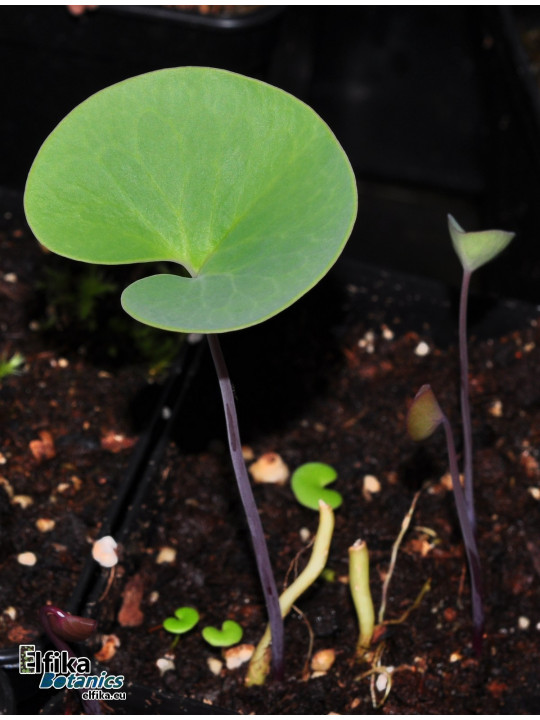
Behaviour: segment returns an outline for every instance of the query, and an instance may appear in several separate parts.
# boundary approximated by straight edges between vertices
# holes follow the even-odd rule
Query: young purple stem
[[[484,615],[482,597],[482,585],[480,561],[475,534],[475,527],[470,518],[470,509],[460,481],[455,444],[450,424],[446,415],[442,414],[442,422],[445,433],[449,463],[457,512],[462,534],[470,573],[473,626],[473,650],[478,657],[481,653],[484,624]]]
[[[407,430],[413,440],[420,441],[432,435],[439,426],[444,425],[450,469],[456,506],[467,557],[471,582],[473,625],[473,646],[475,651],[478,656],[481,650],[484,619],[482,604],[482,587],[479,556],[476,542],[474,525],[471,521],[467,500],[460,482],[459,472],[454,440],[448,419],[442,410],[430,386],[425,384],[418,392],[409,411],[407,418]]]
[[[70,658],[76,657],[66,641],[80,642],[87,639],[95,631],[97,624],[95,620],[72,615],[54,606],[44,606],[40,608],[39,615],[40,622],[48,637],[58,650],[67,652]],[[84,691],[80,688],[81,700],[85,714],[102,714],[99,700],[85,700],[82,696]]]
[[[459,349],[461,380],[461,405],[463,440],[464,461],[465,498],[468,517],[474,534],[476,533],[476,517],[474,505],[473,480],[473,465],[472,432],[469,392],[469,368],[467,338],[467,310],[469,286],[472,272],[464,268],[461,290],[459,314]]]
[[[277,588],[272,569],[262,526],[253,495],[242,451],[236,410],[231,381],[217,335],[208,334],[207,336],[218,378],[225,412],[227,430],[231,459],[250,532],[260,579],[266,603],[272,640],[272,666],[275,679],[281,680],[283,676],[284,632]]]

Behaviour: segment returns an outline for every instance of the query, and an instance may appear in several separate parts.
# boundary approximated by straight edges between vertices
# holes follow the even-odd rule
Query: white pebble
[[[278,484],[284,484],[287,480],[290,474],[289,469],[279,454],[272,452],[263,454],[254,464],[250,465],[249,470],[255,482],[259,483]]]
[[[376,685],[376,689],[380,692],[384,692],[387,686],[388,682],[388,677],[384,674],[380,673],[377,677],[375,685]]]
[[[532,486],[527,488],[528,493],[536,500],[540,500],[540,488]]]
[[[523,630],[527,630],[530,626],[530,619],[524,616],[520,616],[518,620],[518,625],[519,629]]]
[[[319,671],[326,672],[331,668],[335,661],[336,657],[336,651],[332,648],[321,650],[314,654],[311,661],[311,669],[314,671]]]
[[[37,528],[40,532],[48,532],[53,530],[55,526],[55,521],[51,519],[43,518],[38,518],[35,523]]]
[[[105,536],[94,542],[92,549],[92,556],[95,561],[103,567],[109,568],[115,566],[118,562],[118,556],[116,551],[117,545],[116,541],[110,536]]]
[[[12,504],[18,505],[24,509],[28,507],[33,504],[33,497],[26,495],[15,495],[12,499]]]
[[[366,500],[370,500],[372,494],[379,493],[381,489],[381,485],[378,479],[373,475],[365,475],[363,481],[363,495]]]
[[[163,657],[164,658],[159,658],[156,662],[156,666],[158,667],[161,677],[168,671],[175,669],[175,664],[171,659]]]
[[[213,657],[207,658],[207,664],[210,670],[213,674],[217,676],[220,674],[223,667],[223,662],[217,658]]]
[[[299,530],[299,535],[302,542],[306,543],[310,540],[311,534],[310,530],[304,527]]]
[[[176,558],[176,551],[174,548],[166,546],[161,548],[158,555],[156,559],[156,563],[158,564],[173,563]]]
[[[381,328],[382,332],[382,336],[385,340],[389,341],[393,339],[394,337],[394,332],[387,326],[382,324]]]
[[[227,668],[230,670],[235,669],[239,667],[250,660],[254,652],[255,648],[253,644],[242,644],[228,649],[224,651],[224,655]]]
[[[430,349],[429,345],[425,342],[421,341],[416,347],[414,351],[416,355],[420,357],[424,357],[428,355],[430,353]]]
[[[22,565],[31,567],[35,565],[37,561],[37,556],[32,552],[22,552],[17,557],[17,561]]]

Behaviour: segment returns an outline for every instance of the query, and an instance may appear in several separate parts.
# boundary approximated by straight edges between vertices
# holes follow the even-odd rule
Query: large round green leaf
[[[121,300],[126,311],[138,320],[153,326],[179,331],[222,332],[255,324],[279,312],[316,284],[338,257],[352,229],[356,213],[356,190],[353,172],[344,152],[327,126],[310,108],[287,93],[255,80],[217,69],[189,67],[162,70],[132,78],[97,93],[74,109],[56,128],[43,145],[31,169],[26,186],[25,207],[28,221],[40,243],[62,255],[86,262],[112,264],[170,260],[184,266],[192,277],[157,275],[136,282],[125,290]]]

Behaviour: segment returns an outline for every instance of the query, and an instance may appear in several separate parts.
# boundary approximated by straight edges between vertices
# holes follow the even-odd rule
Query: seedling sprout
[[[349,548],[349,582],[352,596],[359,624],[360,631],[357,646],[357,657],[361,657],[370,646],[375,624],[375,615],[369,582],[369,555],[366,542],[359,539]]]
[[[199,620],[200,616],[197,610],[191,607],[180,607],[175,610],[174,617],[169,617],[164,620],[163,624],[163,628],[168,632],[179,636],[186,633],[195,627]],[[179,637],[174,640],[174,646],[178,641]]]
[[[479,554],[476,543],[476,519],[473,490],[472,430],[469,395],[469,365],[467,343],[467,309],[470,281],[473,272],[494,258],[507,247],[516,234],[500,230],[492,230],[477,232],[465,232],[450,214],[448,220],[449,233],[463,269],[459,314],[459,348],[461,383],[461,407],[463,439],[464,490],[461,485],[454,440],[449,421],[441,409],[429,385],[424,385],[417,393],[407,417],[407,428],[411,438],[418,441],[429,437],[441,423],[445,432],[454,496],[465,547],[471,580],[473,623],[473,645],[477,655],[481,652],[484,618]]]
[[[291,478],[291,488],[298,502],[303,505],[314,510],[319,510],[319,500],[323,501],[335,510],[342,504],[343,498],[337,491],[326,489],[327,485],[334,482],[337,478],[337,473],[334,468],[326,464],[318,462],[311,462],[303,465],[296,469]]]
[[[206,642],[215,647],[229,647],[238,643],[239,643],[243,635],[243,629],[238,623],[232,620],[225,620],[222,625],[221,630],[215,627],[209,626],[202,629],[202,636]]]
[[[121,303],[128,314],[143,323],[170,331],[207,333],[222,392],[232,461],[251,536],[272,629],[273,661],[276,676],[282,676],[283,630],[278,597],[262,527],[243,460],[232,388],[217,334],[258,324],[292,304],[323,277],[340,255],[355,222],[357,200],[354,175],[344,152],[327,126],[310,108],[287,93],[251,78],[212,68],[187,67],[161,70],[132,78],[101,91],[74,109],[45,141],[31,169],[25,192],[26,217],[37,238],[49,249],[70,258],[90,263],[113,264],[167,261],[181,264],[189,277],[165,273],[141,279],[124,290]]]
[[[286,617],[296,601],[315,581],[323,571],[328,557],[334,526],[334,516],[332,508],[323,501],[319,501],[319,524],[310,558],[305,568],[280,596],[279,601],[282,616]],[[270,657],[271,630],[269,625],[256,648],[249,665],[246,681],[247,686],[264,684],[269,671]]]

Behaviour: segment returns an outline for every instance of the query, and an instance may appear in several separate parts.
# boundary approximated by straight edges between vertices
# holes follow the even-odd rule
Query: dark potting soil
[[[110,634],[111,658],[99,652],[102,666],[130,681],[240,713],[360,714],[373,712],[369,678],[360,677],[370,666],[354,663],[357,626],[347,584],[348,548],[359,536],[367,541],[371,557],[371,586],[377,609],[395,538],[416,491],[422,489],[411,526],[404,540],[390,586],[386,619],[399,618],[412,604],[429,578],[432,588],[404,623],[389,626],[381,663],[391,669],[392,685],[383,714],[536,713],[540,707],[537,667],[540,660],[540,535],[539,528],[540,328],[536,316],[513,312],[513,324],[500,331],[485,321],[490,307],[472,303],[472,334],[483,320],[483,337],[471,343],[471,378],[479,545],[484,567],[486,632],[482,657],[476,660],[471,649],[469,585],[453,499],[444,478],[448,462],[441,432],[420,446],[412,443],[403,431],[407,404],[422,384],[430,382],[457,430],[459,385],[455,337],[447,332],[456,313],[441,299],[375,272],[366,284],[358,282],[339,292],[331,278],[279,318],[255,329],[222,338],[239,402],[243,438],[255,457],[269,451],[279,453],[292,471],[306,461],[326,461],[338,471],[335,487],[343,495],[326,572],[299,601],[286,622],[286,680],[255,688],[244,687],[245,667],[216,669],[222,654],[204,643],[199,628],[235,618],[244,628],[243,644],[257,644],[267,622],[247,532],[224,442],[223,423],[212,366],[208,362],[194,386],[134,531],[119,549],[120,561],[105,598],[92,609],[101,633],[82,650],[95,655]],[[28,326],[39,310],[34,280],[46,258],[22,227],[10,222],[1,237],[1,351],[9,357],[19,351],[27,358],[23,374],[2,380],[2,455],[0,499],[2,633],[14,643],[14,627],[35,634],[34,614],[44,600],[60,605],[67,599],[127,463],[130,449],[112,452],[102,438],[134,437],[130,402],[146,379],[141,369],[101,367],[65,344],[60,353]],[[290,581],[307,560],[318,514],[299,505],[287,485],[256,485],[254,489],[279,587]],[[171,650],[173,638],[160,627],[164,619],[186,604],[198,608],[202,621]],[[335,651],[335,664],[316,678],[310,667],[312,656],[325,648]],[[21,552],[34,552],[36,565],[24,567],[16,559]],[[54,529],[43,533],[34,525],[39,518],[55,519]],[[52,436],[55,456],[38,458],[30,447],[45,454],[49,440]],[[156,663],[161,657],[174,663],[163,675]],[[31,496],[33,503],[23,507],[15,496]],[[379,697],[384,679],[375,674]]]
[[[212,425],[212,406],[203,389],[215,384],[211,366],[202,377],[178,430],[182,452],[172,443],[135,532],[122,549],[120,572],[97,613],[102,634],[114,634],[118,647],[106,667],[132,681],[241,713],[358,714],[373,712],[369,678],[359,677],[370,668],[354,661],[357,626],[347,583],[348,548],[358,537],[367,540],[371,557],[371,587],[377,608],[393,544],[415,492],[422,490],[413,520],[400,551],[390,589],[385,619],[399,618],[413,603],[429,578],[432,587],[405,623],[389,626],[381,663],[391,671],[392,687],[382,713],[532,713],[540,708],[537,666],[540,657],[540,535],[539,528],[540,330],[536,316],[520,315],[518,331],[471,342],[471,378],[479,545],[484,569],[486,625],[483,654],[479,660],[472,654],[469,585],[453,499],[446,479],[447,461],[442,432],[420,446],[411,442],[403,429],[408,403],[422,384],[429,381],[456,428],[460,428],[458,366],[455,344],[434,343],[448,317],[437,327],[401,316],[399,298],[410,289],[393,285],[396,298],[384,292],[382,279],[374,286],[349,285],[337,304],[328,303],[328,285],[319,298],[303,301],[281,321],[271,321],[266,331],[246,331],[224,339],[240,407],[245,440],[255,458],[266,452],[278,452],[291,470],[310,460],[330,463],[339,473],[335,488],[344,496],[343,506],[336,511],[336,526],[326,573],[300,600],[286,622],[286,680],[245,688],[246,665],[229,671],[220,652],[204,643],[199,629],[233,618],[244,627],[243,643],[256,645],[265,627],[265,615],[246,528],[222,435],[217,440]],[[309,542],[317,529],[317,514],[299,505],[287,485],[255,485],[255,493],[279,586],[291,581],[309,558]],[[180,606],[194,606],[202,614],[199,625],[172,647],[173,637],[160,626]],[[198,416],[209,419],[210,448],[194,453],[185,439]],[[326,648],[335,651],[335,662],[325,674],[314,673],[310,666],[313,655]],[[444,309],[437,299],[411,293],[408,303],[436,314]],[[471,316],[488,317],[487,307],[473,303]],[[339,317],[338,332],[329,332],[328,316]],[[255,363],[254,380],[237,371]],[[384,678],[376,674],[376,698],[380,699]],[[172,663],[164,672],[163,659]]]
[[[37,621],[37,610],[47,602],[67,608],[83,564],[87,559],[111,501],[126,471],[135,438],[130,410],[131,399],[147,384],[144,371],[139,368],[114,369],[96,366],[67,343],[60,349],[46,341],[35,319],[44,315],[39,285],[48,258],[23,225],[7,214],[0,229],[0,359],[5,362],[18,353],[25,358],[19,372],[0,379],[0,647],[4,648],[35,641],[42,631]]]

